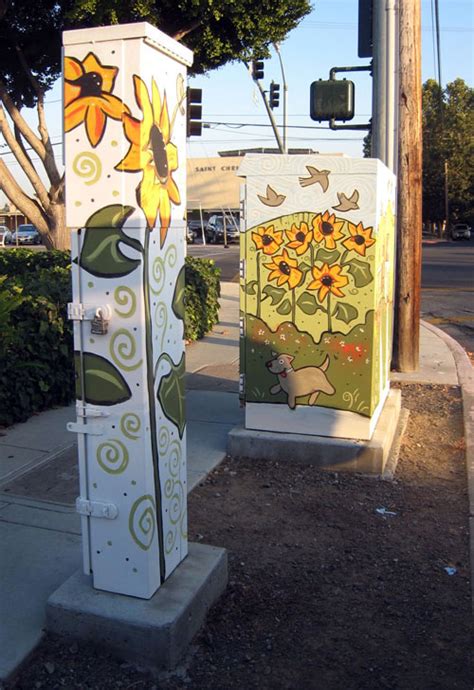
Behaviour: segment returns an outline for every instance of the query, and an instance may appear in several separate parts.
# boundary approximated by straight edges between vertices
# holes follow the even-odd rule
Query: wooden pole
[[[422,126],[421,117],[422,99],[421,76],[421,15],[420,0],[399,0],[399,159],[398,182],[397,259],[395,301],[394,355],[393,368],[403,372],[415,371],[419,364],[419,332],[421,265],[422,207]]]

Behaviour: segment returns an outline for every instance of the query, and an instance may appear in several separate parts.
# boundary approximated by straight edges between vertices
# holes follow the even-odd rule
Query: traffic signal
[[[252,60],[251,66],[252,74],[252,78],[255,80],[260,80],[264,78],[264,64],[263,60]]]
[[[202,132],[202,90],[188,87],[187,90],[187,137],[194,136],[201,136]]]
[[[358,23],[358,57],[362,58],[371,57],[373,56],[373,0],[359,0]]]
[[[280,89],[280,85],[272,81],[270,85],[270,90],[269,105],[272,110],[279,107]]]
[[[327,81],[319,80],[312,83],[310,90],[310,118],[320,122],[323,121],[340,120],[344,121],[353,119],[354,113],[354,82],[345,79],[341,80],[336,80],[332,79]]]

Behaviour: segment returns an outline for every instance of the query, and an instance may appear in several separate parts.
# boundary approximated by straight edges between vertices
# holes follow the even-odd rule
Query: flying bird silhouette
[[[266,196],[257,195],[260,201],[267,206],[274,207],[278,206],[282,204],[286,198],[286,196],[282,194],[278,194],[270,185],[267,185],[266,192]]]
[[[343,193],[337,193],[339,204],[332,207],[335,210],[345,212],[352,210],[360,209],[358,203],[359,197],[359,193],[357,189],[355,189],[350,197],[348,197]]]
[[[311,177],[299,177],[300,187],[306,187],[318,183],[321,185],[323,192],[327,191],[329,184],[328,178],[330,171],[326,170],[319,171],[315,167],[311,166],[305,166]]]

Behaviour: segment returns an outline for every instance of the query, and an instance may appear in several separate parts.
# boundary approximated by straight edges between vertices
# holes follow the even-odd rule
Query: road
[[[457,340],[470,353],[474,353],[474,236],[470,241],[423,243],[421,313],[424,319],[438,326]],[[239,249],[236,244],[225,248],[221,245],[208,245],[196,244],[188,246],[188,253],[193,256],[200,256],[214,259],[222,271],[222,279],[226,281],[238,281],[238,271]]]

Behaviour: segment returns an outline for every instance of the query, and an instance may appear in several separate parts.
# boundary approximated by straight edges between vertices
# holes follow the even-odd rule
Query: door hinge
[[[80,417],[78,422],[71,422],[67,423],[67,430],[74,433],[94,435],[103,435],[104,431],[103,425],[99,424],[85,424],[85,418]]]
[[[76,512],[84,516],[98,518],[102,518],[111,520],[117,518],[119,512],[117,506],[111,503],[97,501],[93,501],[79,497],[76,500]]]
[[[239,376],[239,396],[240,398],[244,398],[245,394],[245,375],[246,374],[242,373]]]
[[[245,232],[246,228],[246,206],[245,199],[241,199],[240,202],[240,232]]]
[[[244,338],[245,336],[245,321],[244,317],[239,317],[239,334],[241,338]]]
[[[239,263],[239,275],[241,280],[245,280],[245,268],[246,264],[245,259],[241,259]]]
[[[102,417],[106,417],[111,416],[109,412],[103,410],[88,404],[78,401],[76,403],[76,413],[78,417],[83,418],[91,417],[94,418]]]

